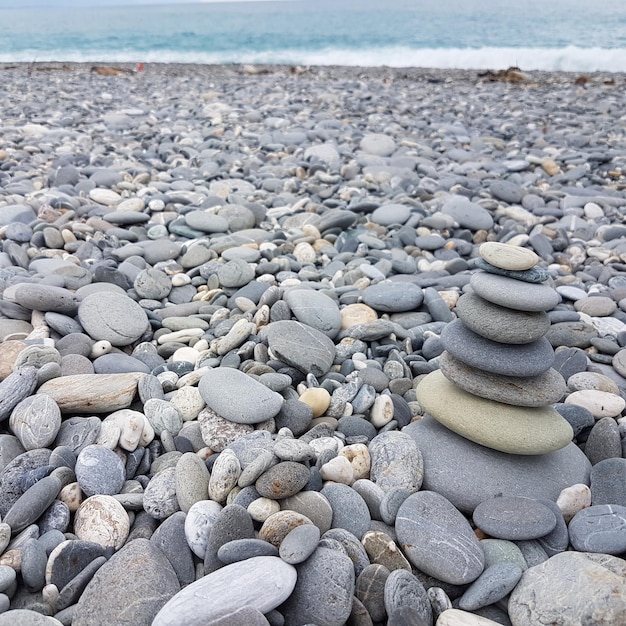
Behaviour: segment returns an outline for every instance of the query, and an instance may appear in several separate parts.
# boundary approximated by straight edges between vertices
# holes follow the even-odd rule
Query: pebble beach
[[[626,603],[626,74],[289,66],[32,63],[0,66],[0,626],[449,626],[624,625]]]

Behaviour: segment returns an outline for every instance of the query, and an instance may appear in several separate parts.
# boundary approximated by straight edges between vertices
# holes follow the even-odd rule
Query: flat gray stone
[[[103,626],[114,623],[120,626],[135,626],[139,624],[149,624],[168,600],[181,589],[174,570],[164,554],[154,543],[139,537],[125,545],[106,562],[96,573],[86,587],[79,600],[73,621],[73,626]]]
[[[471,276],[470,284],[475,293],[481,297],[495,304],[519,311],[548,311],[552,309],[559,303],[561,299],[558,293],[548,285],[530,283],[486,272],[476,272]]]
[[[484,500],[475,508],[473,515],[473,520],[477,527],[493,538],[512,540],[528,540],[545,536],[555,528],[557,520],[551,509],[535,499],[512,496],[502,496]]]
[[[320,331],[332,339],[336,336],[341,328],[341,317],[337,303],[330,297],[318,291],[310,289],[291,289],[284,294],[284,299],[298,321]]]
[[[482,573],[484,566],[484,556],[478,540],[473,532],[469,523],[457,509],[443,496],[431,491],[420,491],[408,497],[401,506],[396,518],[395,529],[399,545],[414,566],[421,571],[442,581],[458,585],[470,583]]]
[[[542,455],[511,455],[476,444],[454,433],[429,416],[408,425],[402,432],[411,435],[423,455],[425,471],[423,488],[437,492],[444,496],[461,511],[471,513],[483,500],[501,495],[537,498],[544,497],[555,501],[563,489],[575,484],[589,484],[590,464],[584,454],[574,443],[554,452]],[[462,470],[464,480],[458,480]]]
[[[531,312],[527,311],[518,311],[492,303],[474,293],[465,293],[457,302],[455,310],[462,322],[473,332],[493,341],[508,344],[523,344],[530,343],[539,339],[547,332],[550,326],[550,319],[544,311]]]
[[[463,196],[458,196],[450,195],[445,200],[441,209],[441,213],[451,216],[460,226],[471,230],[490,229],[493,225],[493,218],[489,212],[478,204],[471,201]]]
[[[316,549],[320,539],[320,531],[317,526],[310,524],[305,524],[296,527],[288,533],[281,543],[279,549],[279,554],[282,560],[293,565],[304,562]]]
[[[269,324],[263,332],[267,338],[270,350],[280,360],[306,374],[311,373],[315,376],[322,376],[328,372],[334,361],[335,355],[335,345],[330,338],[318,330],[300,322],[289,320],[281,320]]]
[[[226,420],[241,424],[253,424],[265,421],[277,415],[283,405],[283,397],[248,375],[238,370],[223,367],[211,369],[201,378],[198,386],[201,396],[209,407]]]
[[[514,626],[533,626],[552,623],[583,624],[620,624],[626,612],[626,566],[623,559],[601,554],[591,554],[568,551],[556,555],[543,563],[527,570],[511,594],[508,604],[508,612]]]
[[[554,358],[554,350],[548,341],[544,337],[527,344],[510,345],[495,342],[478,335],[465,326],[461,320],[456,320],[446,325],[441,334],[441,339],[446,350],[456,358],[471,366],[490,373],[514,377],[537,376],[548,370],[552,365]]]
[[[87,296],[80,304],[78,308],[78,318],[86,332],[95,340],[106,340],[115,346],[126,346],[138,340],[149,327],[147,315],[140,305],[127,296],[113,292],[102,292]]]
[[[75,315],[79,305],[79,301],[75,293],[67,289],[60,287],[35,283],[21,283],[4,291],[4,296],[6,300],[14,301],[21,306],[28,309],[47,312],[51,311],[64,314]]]
[[[245,538],[241,539],[234,539],[220,546],[217,552],[217,558],[223,563],[227,565],[260,556],[279,556],[279,551],[275,546],[268,542],[260,539],[252,538]],[[296,528],[316,528],[309,524],[304,525]],[[286,563],[290,561],[283,559]]]
[[[212,619],[225,613],[234,612],[243,607],[249,607],[265,614],[282,604],[292,593],[296,584],[297,573],[295,568],[276,557],[268,556],[261,556],[228,565],[198,580],[174,595],[159,612],[152,622],[152,626],[177,626],[184,624],[191,626],[203,626]]]
[[[346,555],[320,546],[305,562],[297,566],[297,583],[289,599],[280,609],[288,624],[315,624],[319,626],[343,626],[350,615],[355,586],[355,574],[352,562]]]
[[[56,498],[62,486],[61,482],[55,475],[50,475],[39,480],[22,494],[3,517],[3,522],[10,526],[14,534],[20,532],[39,518]]]
[[[413,283],[396,282],[385,280],[365,288],[361,293],[362,300],[367,305],[378,311],[393,313],[413,310],[417,308],[422,304],[424,296],[421,288],[417,285]]]
[[[470,366],[455,358],[445,350],[439,358],[439,365],[445,377],[462,389],[474,395],[494,401],[517,406],[539,407],[558,402],[566,394],[567,388],[564,379],[555,369],[551,368],[538,376],[521,377],[504,376],[483,371]]]
[[[620,555],[626,551],[626,507],[619,505],[610,505],[593,505],[578,512],[570,522],[569,527],[570,542],[575,549],[581,552],[595,552],[616,555]]]

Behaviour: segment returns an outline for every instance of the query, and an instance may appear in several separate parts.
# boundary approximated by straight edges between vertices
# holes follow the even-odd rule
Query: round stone
[[[114,498],[109,495],[95,495],[84,500],[76,512],[74,524],[74,532],[79,539],[96,543],[104,547],[113,547],[118,550],[124,545],[130,530],[130,522],[129,517],[123,506]]]
[[[378,314],[373,308],[361,303],[354,304],[350,304],[341,309],[341,329],[347,329],[357,325],[372,322],[378,319]]]
[[[115,346],[126,346],[138,340],[146,331],[149,326],[146,313],[138,304],[127,296],[114,292],[102,292],[89,295],[78,306],[78,317],[85,331],[95,340],[106,340]]]
[[[370,286],[363,290],[361,294],[364,303],[373,309],[377,311],[392,313],[415,310],[422,304],[424,298],[422,289],[418,285],[411,283],[394,282],[389,280],[386,280]]]
[[[342,320],[337,303],[330,297],[318,291],[310,289],[291,289],[285,293],[284,298],[297,320],[320,331],[332,339],[337,335],[341,327]]]

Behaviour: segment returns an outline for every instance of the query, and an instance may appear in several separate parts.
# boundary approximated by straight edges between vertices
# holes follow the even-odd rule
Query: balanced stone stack
[[[548,312],[560,302],[560,296],[546,283],[548,273],[536,265],[538,258],[531,250],[490,241],[480,247],[480,257],[473,262],[480,271],[474,273],[470,282],[471,289],[458,300],[456,308],[458,318],[446,326],[441,335],[444,351],[439,359],[440,369],[427,375],[419,382],[415,394],[426,416],[403,429],[415,440],[428,469],[422,488],[442,494],[460,510],[471,514],[483,500],[502,495],[556,499],[562,490],[574,484],[589,484],[590,465],[583,452],[574,444],[572,426],[551,406],[566,394],[565,381],[552,366],[556,356],[545,335],[550,326]],[[458,467],[464,467],[463,480],[459,480]]]
[[[554,352],[550,342],[544,336],[551,325],[547,312],[560,302],[560,295],[544,282],[548,277],[544,269],[535,266],[539,258],[529,249],[493,242],[482,244],[476,265],[481,269],[471,277],[472,292],[462,295],[457,304],[456,311],[459,318],[446,326],[440,337],[445,348],[440,360],[440,369],[426,376],[419,384],[417,394],[422,408],[445,426],[464,437],[489,448],[512,454],[525,455],[540,455],[558,450],[569,444],[574,436],[571,426],[551,405],[559,401],[566,392],[565,380],[553,367]]]

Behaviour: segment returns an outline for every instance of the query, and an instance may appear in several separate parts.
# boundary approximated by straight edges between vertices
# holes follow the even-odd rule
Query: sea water
[[[31,7],[24,6],[29,0],[0,0],[0,63],[48,61],[199,63],[254,63],[308,65],[344,65],[484,69],[503,69],[515,65],[523,70],[604,71],[626,71],[626,0],[275,0],[248,2],[141,4],[129,0],[122,6],[97,6],[99,0],[58,0]],[[17,3],[20,8],[2,8]]]

